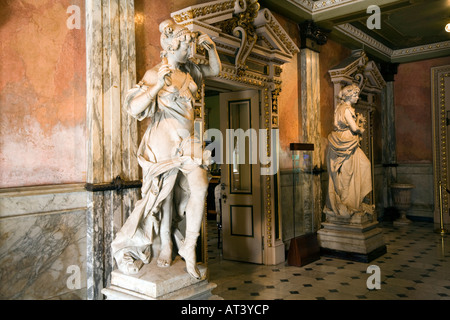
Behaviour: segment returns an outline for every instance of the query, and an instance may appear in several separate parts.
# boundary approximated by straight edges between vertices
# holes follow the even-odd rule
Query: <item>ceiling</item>
[[[386,62],[401,63],[445,56],[450,56],[450,33],[445,31],[445,25],[450,22],[450,0],[321,0],[317,1],[311,0],[259,0],[261,6],[281,14],[298,23],[308,20],[313,20],[318,26],[331,31],[327,37],[340,42],[352,49],[363,49],[370,55]],[[374,12],[367,10],[370,5],[377,5],[380,10],[380,29],[368,28],[368,18],[372,21]]]

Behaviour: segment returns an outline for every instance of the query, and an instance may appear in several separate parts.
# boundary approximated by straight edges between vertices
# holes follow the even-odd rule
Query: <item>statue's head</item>
[[[189,44],[196,40],[196,34],[192,32],[188,29],[175,23],[172,19],[168,19],[159,24],[159,29],[161,33],[160,42],[163,49],[162,55],[163,56],[169,52],[174,53],[180,46],[182,42]]]
[[[360,92],[360,88],[356,84],[352,84],[347,86],[346,86],[340,90],[338,98],[342,101],[348,101],[353,97],[358,97]]]

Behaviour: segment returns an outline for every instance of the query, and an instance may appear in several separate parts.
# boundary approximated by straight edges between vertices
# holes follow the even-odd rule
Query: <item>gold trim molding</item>
[[[450,92],[446,91],[446,81],[450,81],[450,65],[436,67],[431,69],[432,106],[433,143],[434,186],[435,210],[435,217],[439,217],[439,209],[443,212],[445,217],[449,217],[449,194],[443,190],[442,193],[442,199],[439,198],[439,190],[440,182],[442,183],[443,187],[449,189],[448,172],[448,138],[447,133],[448,129],[447,118],[447,111],[450,111],[450,106],[446,106],[446,101]],[[440,202],[442,200],[442,205]]]
[[[415,57],[419,55],[436,53],[444,51],[448,51],[450,54],[450,41],[446,41],[413,47],[394,50],[386,46],[360,30],[348,23],[346,23],[334,27],[335,29],[378,52],[391,61],[398,59]]]

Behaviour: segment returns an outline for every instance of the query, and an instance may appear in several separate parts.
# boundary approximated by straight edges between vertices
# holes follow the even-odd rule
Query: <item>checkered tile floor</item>
[[[274,266],[265,266],[224,260],[217,245],[218,235],[215,222],[208,220],[208,262],[211,282],[218,285],[212,292],[226,300],[358,300],[362,299],[373,300],[392,300],[396,299],[413,300],[450,300],[450,235],[442,236],[433,232],[433,223],[415,222],[406,227],[395,227],[390,223],[381,223],[388,253],[368,263],[355,262],[322,256],[321,259],[302,267],[289,266],[285,263]],[[372,274],[367,273],[368,265],[377,265],[381,272],[381,288],[368,290],[366,282]]]

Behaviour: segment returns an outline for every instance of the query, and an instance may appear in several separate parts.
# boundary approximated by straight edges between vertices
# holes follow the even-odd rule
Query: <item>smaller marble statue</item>
[[[329,143],[327,149],[327,162],[329,177],[328,191],[326,203],[324,210],[328,219],[331,217],[338,217],[348,219],[355,215],[364,215],[373,213],[373,207],[363,202],[365,197],[372,191],[372,186],[371,163],[360,147],[361,137],[364,131],[364,126],[365,120],[363,116],[355,113],[353,106],[359,99],[360,88],[357,85],[353,84],[342,88],[339,94],[340,103],[336,107],[334,115],[334,130],[329,134],[328,139]]]
[[[221,63],[214,43],[208,35],[191,32],[170,19],[160,23],[162,55],[162,62],[146,72],[141,82],[127,94],[124,107],[129,114],[139,120],[150,118],[150,124],[144,135],[137,153],[138,160],[143,172],[142,199],[137,202],[134,209],[112,243],[112,252],[119,269],[126,274],[136,274],[144,263],[149,263],[153,255],[157,254],[157,266],[162,267],[170,267],[173,256],[173,238],[178,246],[178,254],[185,260],[187,272],[196,279],[200,278],[196,257],[196,246],[202,222],[208,185],[208,181],[206,168],[209,163],[209,154],[205,152],[201,141],[194,131],[194,100],[203,78],[218,75],[221,69]],[[207,53],[208,63],[198,64],[190,59],[196,45],[203,47]],[[185,220],[185,231],[180,231],[176,223]],[[154,250],[156,242],[160,250]]]

